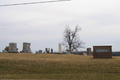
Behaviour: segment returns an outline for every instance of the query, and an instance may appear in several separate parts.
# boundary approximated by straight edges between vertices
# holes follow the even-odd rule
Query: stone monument
[[[39,50],[39,53],[42,53],[42,50]]]
[[[58,53],[64,53],[62,52],[62,48],[61,44],[58,44],[59,50],[58,48]]]
[[[92,55],[91,52],[91,48],[87,48],[87,55]]]
[[[39,51],[34,52],[37,54],[39,54]]]
[[[25,53],[32,53],[30,47],[31,43],[28,43],[24,42],[23,45],[23,50],[20,52]]]
[[[40,51],[36,51],[36,54],[38,54],[42,53],[42,50],[38,50]]]
[[[51,53],[53,53],[53,49],[51,47]]]
[[[40,51],[36,51],[36,54],[38,54],[42,53],[42,50],[38,50]]]
[[[112,58],[112,45],[104,45],[102,46],[93,46],[93,58]]]
[[[50,48],[47,48],[47,53],[50,53]]]
[[[45,48],[45,53],[50,53],[50,48]]]
[[[47,53],[47,48],[45,48],[45,53]]]
[[[18,52],[17,49],[18,51],[17,44],[16,43],[9,43],[9,48],[8,53],[18,53]]]

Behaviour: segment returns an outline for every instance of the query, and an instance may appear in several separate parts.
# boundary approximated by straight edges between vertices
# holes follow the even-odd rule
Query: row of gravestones
[[[53,53],[53,49],[51,48],[52,49],[49,48],[45,48],[45,53]]]
[[[3,51],[3,53],[8,53],[6,52],[11,53],[18,53],[18,51],[17,44],[15,43],[9,43],[9,47],[8,45]],[[28,43],[24,42],[23,45],[23,50],[19,52],[22,53],[32,53],[30,47],[31,43]],[[52,47],[50,52],[50,48],[45,48],[45,53],[53,53],[53,50]],[[36,54],[42,53],[42,50],[38,50],[40,51],[36,51]]]
[[[3,53],[7,53],[5,52],[12,53],[18,53],[18,51],[17,44],[15,43],[9,43],[9,47],[6,47],[3,51]],[[30,47],[31,43],[29,43],[23,42],[23,50],[19,52],[24,53],[32,53]],[[50,48],[45,48],[45,53],[53,53],[53,50],[52,47],[50,52]],[[59,47],[58,53],[62,53],[62,51],[61,44],[58,45]],[[90,55],[91,53],[91,48],[87,48],[87,55]],[[39,53],[42,53],[42,50],[40,50],[35,52],[38,54]],[[67,53],[69,53],[68,50]]]
[[[45,48],[45,52],[44,53],[46,54],[53,53],[53,49],[51,48],[52,49],[48,48]],[[38,50],[40,51],[36,51],[36,54],[42,53],[42,50]]]
[[[4,54],[5,52],[12,53],[18,53],[18,51],[17,44],[15,43],[10,43],[8,44],[10,45],[3,50]],[[23,50],[19,52],[24,53],[32,53],[30,47],[31,43],[28,43],[24,42],[23,45]]]

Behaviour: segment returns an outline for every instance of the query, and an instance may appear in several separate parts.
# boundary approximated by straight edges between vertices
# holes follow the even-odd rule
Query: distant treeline
[[[119,51],[115,52],[112,52],[112,56],[120,56],[120,51],[118,52]],[[88,53],[85,51],[81,51],[83,52],[78,52],[72,54],[84,55],[82,54],[84,53]],[[63,54],[68,54],[65,52],[63,52]],[[56,52],[56,53],[53,54],[60,54]],[[93,52],[92,53],[93,55]]]

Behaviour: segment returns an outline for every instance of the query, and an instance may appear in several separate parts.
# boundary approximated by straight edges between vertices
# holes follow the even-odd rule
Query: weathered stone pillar
[[[91,48],[87,48],[87,55],[91,55]]]
[[[62,47],[60,43],[58,46],[59,47],[58,52],[58,53],[62,53]]]
[[[53,49],[51,47],[51,53],[53,53]]]

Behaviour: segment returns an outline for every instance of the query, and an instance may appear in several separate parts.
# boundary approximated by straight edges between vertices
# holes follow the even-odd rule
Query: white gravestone
[[[59,47],[58,52],[59,53],[64,53],[62,51],[62,47],[60,43],[58,46]]]

